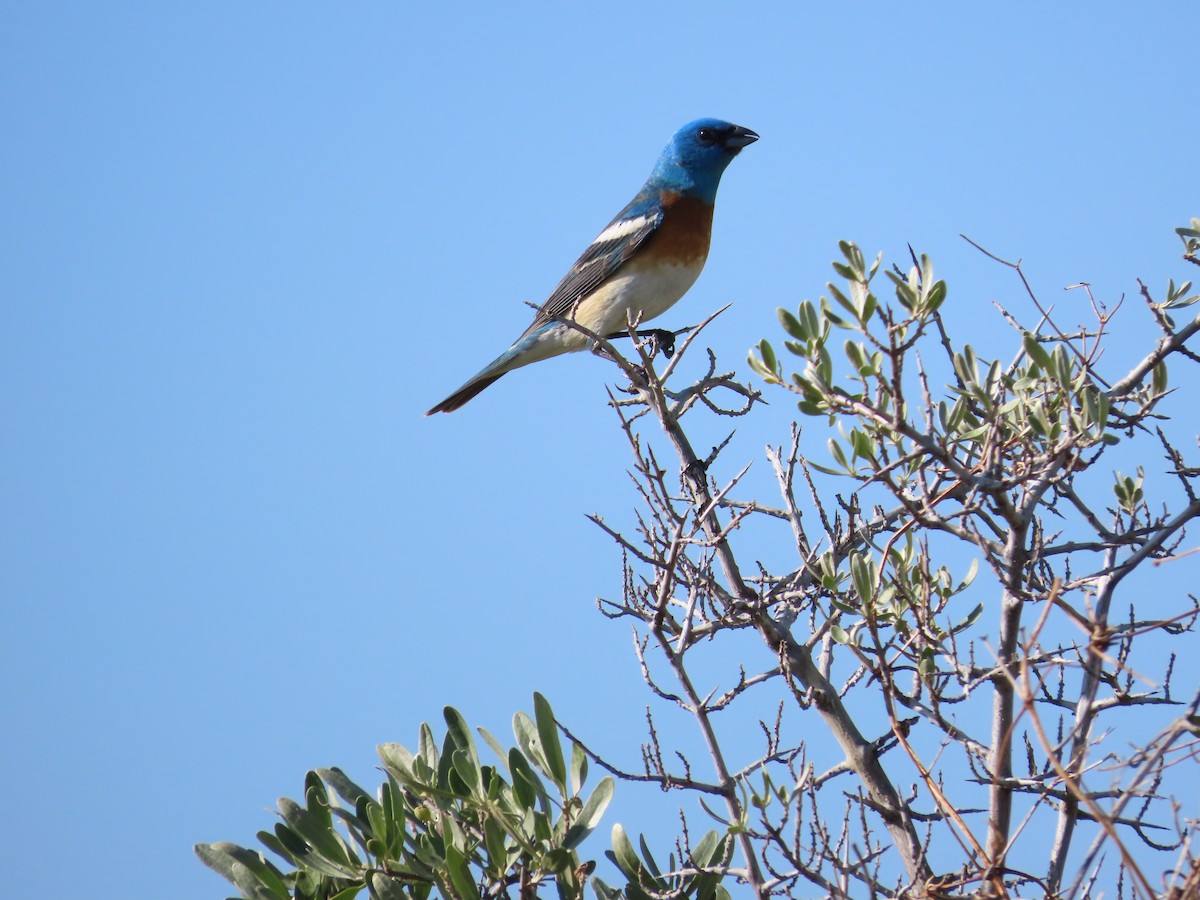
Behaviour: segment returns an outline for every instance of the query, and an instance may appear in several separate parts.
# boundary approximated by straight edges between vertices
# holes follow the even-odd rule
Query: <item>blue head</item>
[[[757,140],[759,136],[749,129],[717,119],[706,118],[690,122],[677,131],[663,151],[650,177],[648,185],[669,189],[710,203],[714,201],[721,175],[732,160],[744,147]]]

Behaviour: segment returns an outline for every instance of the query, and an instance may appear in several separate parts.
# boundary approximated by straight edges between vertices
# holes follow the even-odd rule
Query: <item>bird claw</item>
[[[635,331],[633,335],[640,339],[648,339],[651,343],[651,359],[660,352],[668,359],[673,358],[676,349],[675,340],[678,335],[687,333],[693,330],[694,326],[689,327],[675,331],[664,329],[651,329]],[[606,335],[606,341],[631,336],[629,331]]]
[[[675,333],[671,331],[663,329],[654,329],[647,332],[652,342],[652,348],[654,352],[652,356],[660,351],[668,360],[673,357],[675,350]]]

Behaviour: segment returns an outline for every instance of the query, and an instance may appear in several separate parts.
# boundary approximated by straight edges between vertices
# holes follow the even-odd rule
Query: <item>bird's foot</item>
[[[665,358],[671,359],[675,351],[675,332],[663,329],[653,329],[647,332],[641,332],[640,336],[649,335],[651,342],[651,357],[661,352]]]
[[[675,339],[680,335],[685,334],[693,330],[695,326],[689,326],[676,331],[664,329],[650,329],[634,331],[633,335],[640,339],[649,339],[651,343],[651,359],[661,352],[665,358],[671,359],[675,352]],[[630,332],[626,331],[606,336],[606,340],[613,340],[617,338],[630,337]]]

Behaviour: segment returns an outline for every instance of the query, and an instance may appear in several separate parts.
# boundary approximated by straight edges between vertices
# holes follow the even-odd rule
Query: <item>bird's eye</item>
[[[697,138],[701,144],[711,144],[715,142],[717,138],[717,134],[715,130],[707,127],[702,127],[697,133]]]

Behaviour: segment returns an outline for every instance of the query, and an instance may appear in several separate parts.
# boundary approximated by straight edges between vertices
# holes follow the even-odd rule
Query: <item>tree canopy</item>
[[[484,753],[462,715],[447,707],[443,734],[421,724],[414,751],[393,743],[378,748],[387,780],[368,792],[335,768],[309,772],[302,802],[280,801],[278,823],[258,836],[276,859],[227,843],[197,845],[197,854],[248,898],[377,898],[582,896],[588,885],[601,900],[750,895],[850,897],[1195,896],[1200,887],[1196,837],[1200,679],[1187,663],[1200,601],[1163,571],[1195,564],[1186,528],[1200,513],[1195,431],[1197,300],[1190,281],[1138,287],[1136,300],[1110,307],[1089,295],[1082,325],[1042,302],[1017,263],[1006,262],[1023,293],[997,310],[1011,330],[1007,357],[987,359],[949,325],[943,311],[956,295],[923,255],[889,266],[844,242],[824,296],[778,312],[781,335],[764,337],[748,356],[757,384],[721,369],[713,352],[699,377],[679,387],[680,361],[697,351],[705,325],[687,331],[675,353],[655,368],[660,339],[636,339],[629,355],[592,334],[625,379],[610,399],[632,452],[638,526],[626,531],[592,517],[623,552],[622,592],[598,601],[602,615],[632,624],[651,714],[639,769],[599,755],[565,710],[535,695],[532,714],[515,714],[512,746],[481,729]],[[683,808],[681,831],[666,849],[610,826],[610,849],[598,852],[593,834],[621,781],[657,783]],[[745,460],[727,461],[728,437],[701,454],[699,439],[732,418],[745,431],[764,403],[794,402],[798,416],[789,434],[765,436],[775,495],[744,496]],[[1132,365],[1117,366],[1105,352],[1123,316],[1149,316],[1159,334]],[[653,709],[685,710],[701,738],[703,757],[676,748],[654,728]],[[1199,264],[1200,219],[1178,230],[1186,264]],[[759,553],[762,534],[788,552]],[[757,722],[754,740],[729,723]]]

